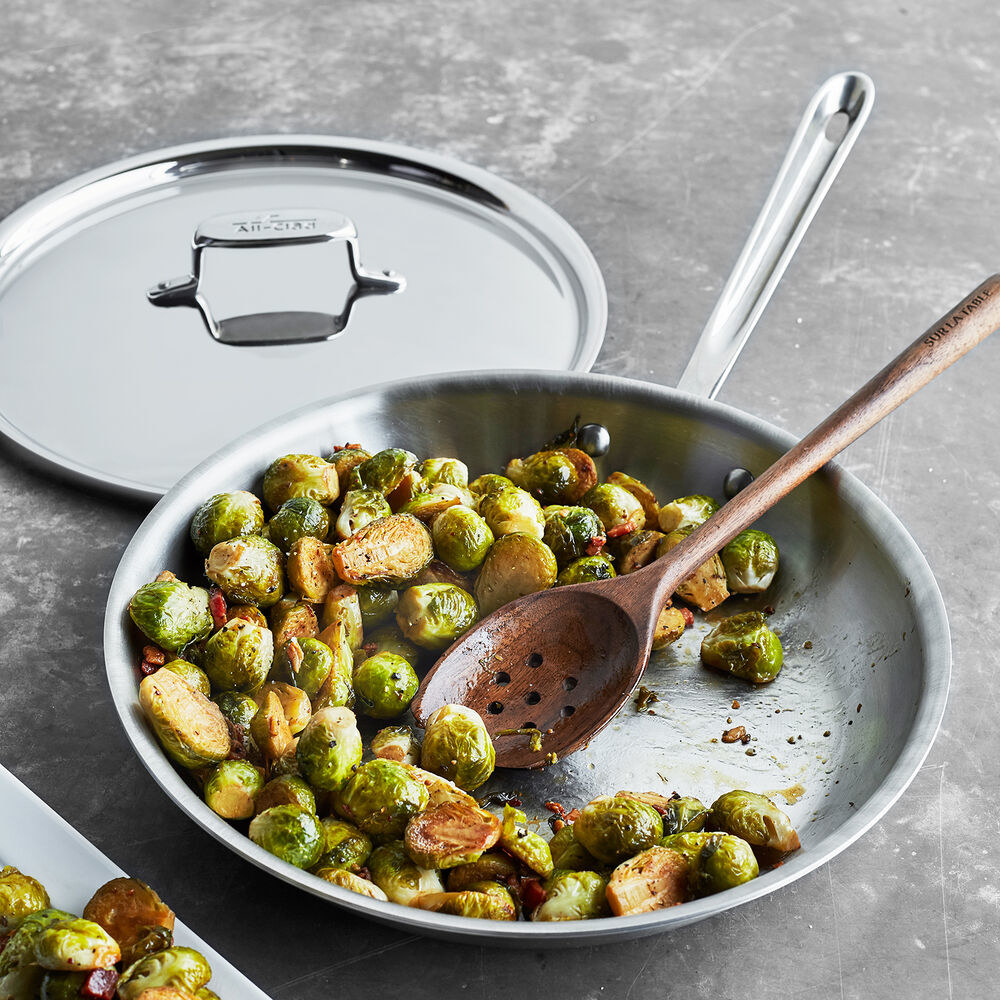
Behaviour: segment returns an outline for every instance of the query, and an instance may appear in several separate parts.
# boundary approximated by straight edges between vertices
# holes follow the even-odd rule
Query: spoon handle
[[[656,576],[655,603],[657,610],[682,581],[777,502],[931,380],[1000,327],[1000,273],[984,281],[846,401],[840,407],[673,550],[648,568]],[[648,594],[649,580],[642,589]]]

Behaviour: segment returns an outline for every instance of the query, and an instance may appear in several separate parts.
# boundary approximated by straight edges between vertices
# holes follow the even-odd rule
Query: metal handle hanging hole
[[[825,138],[832,143],[840,143],[844,137],[850,124],[850,116],[844,111],[837,111],[828,120],[824,132]]]

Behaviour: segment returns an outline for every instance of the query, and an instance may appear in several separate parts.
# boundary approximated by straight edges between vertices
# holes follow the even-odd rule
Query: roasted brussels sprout
[[[695,605],[702,611],[708,611],[719,605],[730,596],[727,588],[724,568],[718,555],[714,555],[707,560],[689,577],[677,587],[676,594],[684,600]],[[683,541],[694,530],[693,526],[688,525],[674,530],[665,536],[657,547],[657,558],[661,557]]]
[[[371,750],[375,757],[412,765],[420,764],[420,745],[411,729],[405,726],[390,726],[380,730],[371,740]]]
[[[36,879],[20,872],[16,867],[5,866],[0,869],[0,935],[15,929],[23,918],[34,912],[48,908],[50,901],[44,886]]]
[[[568,565],[558,575],[556,585],[561,586],[612,579],[616,574],[611,560],[603,555],[596,555],[579,558]]]
[[[42,1000],[78,1000],[83,995],[82,991],[92,972],[60,972],[46,971],[43,975],[37,996]],[[9,997],[17,997],[16,991],[8,989],[5,985],[5,980],[0,980],[0,996],[5,1000]]]
[[[318,639],[302,638],[291,638],[276,654],[271,673],[272,678],[293,684],[300,689],[310,698],[315,698],[335,666],[334,654],[330,647]]]
[[[427,808],[428,794],[426,787],[409,773],[404,765],[389,760],[375,759],[362,764],[342,788],[336,800],[336,807],[339,814],[353,823],[379,843],[402,837],[409,819]]]
[[[501,920],[516,920],[517,910],[510,893],[497,883],[479,882],[460,892],[428,893],[419,897],[414,904],[422,909],[470,918]]]
[[[167,579],[143,585],[131,598],[128,605],[128,612],[133,622],[148,639],[167,652],[176,652],[183,647],[208,635],[214,626],[209,607],[209,594],[204,588],[190,587],[178,579]]]
[[[229,691],[213,696],[212,700],[219,708],[223,716],[232,724],[248,730],[251,722],[259,707],[252,697],[237,692]]]
[[[216,704],[195,690],[176,674],[161,670],[144,678],[139,685],[139,702],[144,714],[165,751],[176,762],[186,768],[196,768],[209,764],[214,764],[228,757],[231,745],[227,722]]]
[[[708,821],[710,827],[739,837],[755,847],[764,847],[784,852],[797,850],[800,846],[799,838],[789,817],[765,795],[743,790],[732,790],[717,798],[712,805]]]
[[[684,902],[688,895],[689,877],[689,862],[680,852],[660,846],[654,846],[627,860],[615,868],[608,883],[606,894],[612,913],[617,916],[631,915],[669,907]]]
[[[209,679],[203,670],[194,664],[182,659],[175,659],[164,664],[161,669],[168,670],[178,675],[193,688],[206,696],[211,695],[211,687]]]
[[[468,488],[471,493],[480,498],[503,489],[514,485],[512,481],[505,476],[496,474],[489,473],[479,476],[468,484]]]
[[[589,853],[575,837],[572,824],[567,824],[554,834],[549,842],[549,846],[555,870],[586,871],[592,871],[602,867],[600,862]]]
[[[712,498],[704,495],[693,495],[675,499],[661,507],[657,518],[660,530],[665,533],[686,527],[696,527],[708,520],[720,507],[719,503]]]
[[[608,483],[619,487],[630,493],[641,504],[645,517],[644,524],[638,527],[655,530],[658,526],[659,505],[653,491],[640,480],[620,471],[614,471],[607,479]]]
[[[645,525],[645,514],[639,501],[627,490],[609,483],[593,486],[580,500],[580,505],[587,507],[594,511],[601,521],[608,539],[612,539],[640,529]]]
[[[359,648],[363,641],[363,621],[357,588],[346,584],[338,584],[328,592],[324,601],[322,615],[322,623],[324,631],[333,626],[339,624],[343,626],[349,647],[353,651]]]
[[[295,542],[302,537],[313,537],[320,541],[325,541],[330,527],[330,517],[325,507],[317,501],[309,497],[299,496],[285,501],[271,519],[268,525],[268,537],[283,553],[287,554]]]
[[[635,799],[618,796],[602,796],[589,803],[582,811],[573,825],[574,835],[587,851],[600,861],[607,863],[614,863],[634,855],[654,845],[662,835],[663,827],[661,817],[655,808]]]
[[[478,505],[478,513],[496,538],[514,533],[524,534],[541,541],[544,533],[544,518],[541,507],[537,500],[524,490],[514,485],[483,495]]]
[[[724,547],[719,554],[725,570],[728,588],[733,593],[760,593],[769,587],[778,569],[779,557],[778,548],[772,536],[758,529],[749,529],[742,532]]]
[[[304,536],[292,544],[286,563],[289,584],[293,592],[304,601],[315,603],[323,602],[331,589],[338,583],[332,556],[332,547],[310,536]]]
[[[433,583],[408,588],[402,595],[397,606],[396,620],[405,637],[422,648],[438,651],[444,649],[475,623],[478,617],[476,602],[470,593],[459,587],[444,583]]]
[[[53,971],[71,971],[109,968],[121,959],[120,947],[102,926],[92,921],[79,917],[69,916],[55,921],[40,929],[33,935],[32,948],[34,962],[42,968]]]
[[[377,629],[368,635],[363,646],[364,653],[368,656],[373,656],[383,652],[388,652],[403,657],[415,670],[420,664],[420,649],[413,643],[403,636],[397,625],[391,624]]]
[[[482,718],[472,709],[459,705],[445,705],[433,712],[427,719],[421,753],[421,767],[449,779],[466,791],[473,791],[488,780],[495,767],[495,750]]]
[[[290,595],[283,598],[270,609],[269,620],[276,654],[291,638],[316,638],[319,633],[319,624],[313,607],[306,601],[299,599],[297,595]]]
[[[505,472],[508,478],[518,486],[536,496],[545,504],[574,504],[597,483],[597,477],[593,459],[578,449],[540,451],[523,459],[515,459],[508,463]]]
[[[423,461],[419,468],[420,474],[430,487],[440,484],[445,484],[466,489],[469,484],[468,469],[464,462],[454,458],[430,458]]]
[[[475,799],[453,782],[443,777],[421,767],[403,764],[407,772],[424,786],[428,793],[428,801],[427,808],[432,808],[447,802],[458,802],[474,805],[478,804]]]
[[[280,681],[267,681],[254,695],[254,700],[258,705],[262,705],[268,694],[272,692],[276,695],[280,703],[286,721],[293,736],[301,732],[309,722],[312,714],[309,696],[305,691],[291,684]]]
[[[661,649],[674,642],[682,635],[687,625],[683,612],[679,609],[668,605],[660,612],[655,626],[652,647],[655,650]]]
[[[392,653],[384,652],[365,659],[354,672],[353,682],[356,705],[360,711],[371,718],[382,719],[396,718],[405,712],[417,689],[419,682],[414,670],[405,659]]]
[[[697,832],[703,829],[708,817],[708,810],[699,799],[692,797],[677,797],[669,800],[665,808],[661,813],[665,835],[687,832]]]
[[[296,805],[279,805],[260,813],[250,822],[249,835],[252,841],[280,859],[300,868],[307,869],[313,867],[321,856],[325,842],[323,827],[316,815]]]
[[[310,498],[325,506],[333,503],[339,497],[339,482],[336,468],[318,456],[306,454],[290,454],[274,460],[263,475],[263,498],[273,511],[278,511],[285,502],[296,497]]]
[[[249,694],[260,688],[271,668],[274,656],[274,646],[271,632],[242,619],[235,619],[228,622],[207,640],[202,659],[202,666],[211,683],[213,692],[232,690]]]
[[[661,845],[684,855],[689,865],[689,883],[694,894],[700,896],[712,894],[739,885],[756,877],[759,872],[758,863],[750,845],[739,837],[722,833],[690,832],[676,834],[662,838]]]
[[[449,891],[461,891],[469,888],[476,883],[487,881],[502,884],[510,884],[520,876],[519,864],[503,850],[495,849],[484,853],[475,861],[451,868],[447,873],[447,887]]]
[[[263,628],[269,628],[269,623],[267,618],[260,609],[252,605],[246,604],[235,604],[228,607],[226,613],[226,620],[242,619],[250,622]]]
[[[480,566],[494,540],[494,536],[484,519],[468,507],[460,505],[453,505],[444,510],[432,521],[432,535],[435,548],[440,559],[457,572],[471,572]]]
[[[760,612],[751,610],[720,621],[704,638],[701,645],[701,659],[706,666],[758,684],[768,683],[776,677],[783,665],[783,654],[780,640],[767,626],[765,616]]]
[[[318,866],[312,872],[327,881],[340,887],[380,901],[388,901],[388,898],[382,890],[372,882],[354,873],[342,869],[325,866]]]
[[[280,700],[276,693],[270,691],[266,695],[250,724],[249,730],[254,744],[269,765],[288,756],[293,750],[295,743]]]
[[[244,491],[216,494],[197,508],[190,525],[190,538],[200,555],[206,556],[217,543],[245,536],[259,534],[264,526],[264,516],[260,501],[254,494]]]
[[[383,494],[379,490],[363,488],[349,490],[344,496],[340,511],[335,523],[336,536],[340,541],[349,538],[362,528],[374,521],[390,516],[392,511]]]
[[[433,893],[442,893],[444,889],[440,877],[436,871],[419,867],[409,856],[402,841],[396,840],[375,849],[368,860],[368,866],[373,881],[385,894],[390,901],[407,906],[413,906],[421,896]]]
[[[624,575],[642,568],[651,563],[656,557],[657,549],[665,537],[663,533],[655,530],[639,530],[620,537],[614,542],[614,553],[618,563],[619,572]]]
[[[404,842],[407,852],[413,861],[424,868],[445,869],[475,861],[487,850],[495,845],[500,835],[500,821],[495,815],[478,807],[459,802],[450,802],[426,810],[410,819],[405,832]]]
[[[334,568],[343,581],[353,584],[387,583],[399,584],[418,573],[434,556],[431,534],[424,525],[412,515],[398,513],[366,525],[351,537],[335,546],[331,553]]]
[[[373,628],[390,617],[395,611],[399,597],[398,592],[389,585],[372,584],[357,587],[357,592],[364,630]]]
[[[350,482],[352,488],[372,489],[386,497],[397,488],[406,474],[413,470],[416,463],[416,456],[405,450],[397,448],[389,448],[375,454],[352,470]]]
[[[507,803],[504,807],[499,844],[507,852],[517,858],[533,871],[544,877],[548,877],[554,869],[553,862],[549,845],[540,835],[529,830],[525,826],[527,819],[525,813]]]
[[[353,712],[346,708],[327,707],[316,712],[300,736],[296,751],[296,755],[303,774],[313,788],[335,792],[343,786],[361,760],[363,751],[362,741]]]
[[[266,783],[257,796],[252,815],[258,814],[279,805],[295,805],[315,815],[317,811],[316,797],[312,789],[303,778],[295,774],[281,774]]]
[[[225,760],[217,764],[206,780],[204,788],[204,798],[207,805],[219,816],[228,820],[250,819],[255,814],[255,799],[264,786],[263,776],[258,768],[244,760]]]
[[[474,594],[482,615],[488,615],[503,605],[525,595],[546,589],[555,583],[558,572],[557,562],[550,549],[535,537],[519,533],[514,533],[498,538],[488,553],[475,583]]]
[[[472,510],[476,504],[473,495],[463,488],[444,485],[433,486],[429,491],[418,494],[400,508],[399,512],[410,514],[429,526],[444,511],[453,507],[463,505]]]
[[[328,817],[321,820],[325,835],[323,852],[316,867],[336,868],[356,872],[365,865],[371,855],[373,846],[370,838],[354,825],[344,820]]]
[[[254,605],[265,610],[278,602],[284,593],[284,574],[282,553],[274,544],[260,536],[249,536],[219,543],[210,551],[205,563],[205,572],[209,579],[218,585],[228,599]]]
[[[206,959],[198,952],[191,948],[175,946],[141,958],[126,969],[118,983],[117,996],[122,1000],[139,1000],[145,991],[157,987],[173,987],[192,995],[211,980],[211,969]]]
[[[595,871],[556,871],[546,880],[545,887],[546,897],[544,902],[533,911],[531,919],[535,921],[553,921],[590,919],[606,916],[609,910],[606,894],[607,881]]]
[[[335,467],[338,477],[338,482],[342,484],[347,483],[353,469],[371,457],[370,453],[357,444],[349,444],[335,450],[333,454],[328,457],[328,461]]]
[[[415,576],[404,585],[402,589],[415,586],[422,586],[428,584],[447,584],[458,587],[467,591],[471,591],[471,577],[467,574],[458,573],[441,560],[435,558]]]
[[[595,512],[587,507],[573,506],[550,506],[544,509],[545,526],[542,539],[555,555],[560,570],[579,558],[597,555],[605,545],[606,537],[602,522]]]
[[[17,971],[19,967],[35,965],[34,943],[38,934],[45,929],[61,921],[74,919],[70,913],[53,908],[46,908],[24,916],[15,931],[5,939],[3,948],[0,952],[0,982],[6,989],[13,985],[5,977]],[[16,983],[24,992],[35,987],[41,975],[33,975],[29,981],[20,981]]]
[[[164,903],[153,889],[138,879],[122,877],[111,880],[99,888],[85,906],[82,917],[100,925],[113,937],[120,947],[123,963],[130,964],[142,956],[171,946],[175,919],[173,911]]]

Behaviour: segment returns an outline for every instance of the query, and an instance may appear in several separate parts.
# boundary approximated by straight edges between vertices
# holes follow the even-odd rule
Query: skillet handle
[[[828,79],[810,101],[770,193],[676,387],[710,399],[717,395],[770,299],[773,292],[813,218],[869,116],[874,98],[874,84],[866,74],[858,72],[843,72]]]

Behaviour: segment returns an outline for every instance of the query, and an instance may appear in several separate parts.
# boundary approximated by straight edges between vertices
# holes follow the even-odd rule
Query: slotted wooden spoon
[[[536,727],[544,734],[540,750],[526,734],[496,737],[497,766],[536,769],[576,751],[602,729],[627,701],[646,667],[658,614],[676,587],[703,563],[814,472],[1000,326],[1000,274],[986,280],[789,451],[670,552],[642,570],[607,581],[556,588],[525,596],[499,609],[454,643],[425,677],[410,708],[422,726],[433,710],[444,704],[463,704],[480,713],[492,735],[502,729]]]

